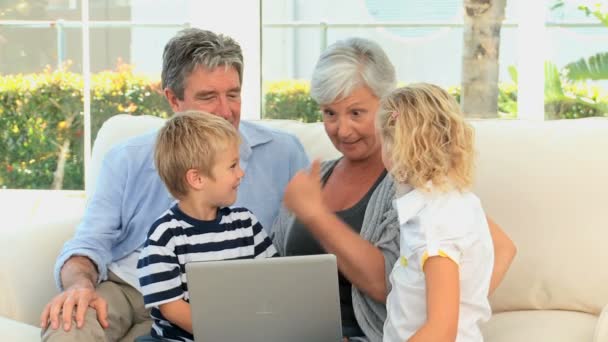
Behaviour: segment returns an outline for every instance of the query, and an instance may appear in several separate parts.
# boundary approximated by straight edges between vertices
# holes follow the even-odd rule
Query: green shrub
[[[596,85],[562,83],[562,87],[564,95],[557,100],[547,99],[545,102],[545,114],[547,119],[571,119],[602,116],[608,116],[608,92],[602,88]]]
[[[48,68],[39,74],[21,74],[0,76],[0,188],[47,189],[83,189],[84,178],[83,159],[83,79],[81,74],[70,72],[66,69],[52,71]],[[123,65],[114,70],[91,75],[91,117],[92,139],[94,139],[102,123],[111,116],[119,113],[146,114],[166,117],[171,111],[160,91],[158,84],[143,77],[134,75],[130,66]],[[63,170],[63,179],[59,178],[54,182],[54,175],[61,157],[66,161]]]
[[[321,121],[321,115],[318,104],[310,97],[310,86],[308,81],[298,80],[285,80],[266,84],[264,91],[264,118],[271,119],[288,119],[297,120],[305,122],[316,122]]]
[[[84,176],[83,161],[83,103],[82,94],[83,82],[82,75],[70,72],[66,69],[54,71],[47,69],[38,74],[18,75],[0,75],[0,188],[47,189],[51,188],[82,189]],[[129,65],[119,65],[117,70],[102,72],[92,75],[91,116],[92,139],[94,140],[103,122],[117,113],[143,114],[167,117],[171,111],[159,88],[159,83],[135,74]],[[300,80],[287,80],[265,84],[263,117],[270,119],[292,119],[307,122],[321,121],[319,107],[310,96],[309,82]],[[608,96],[602,88],[590,86],[563,84],[565,98],[555,101],[547,101],[545,106],[548,119],[575,118],[591,116],[607,116]],[[517,86],[512,82],[499,85],[499,118],[515,118],[517,111]],[[54,176],[62,157],[65,162],[63,179]],[[459,100],[460,87],[450,87],[449,92]],[[60,153],[66,145],[68,153]]]

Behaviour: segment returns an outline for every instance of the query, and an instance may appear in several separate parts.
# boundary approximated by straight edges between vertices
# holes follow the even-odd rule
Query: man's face
[[[214,69],[208,69],[198,65],[186,78],[184,84],[184,96],[183,100],[178,99],[174,92],[169,89],[165,89],[165,94],[174,112],[181,112],[191,110],[205,111],[222,117],[229,121],[233,126],[238,129],[240,120],[241,100],[241,88],[237,70],[233,67],[228,67],[220,66]]]

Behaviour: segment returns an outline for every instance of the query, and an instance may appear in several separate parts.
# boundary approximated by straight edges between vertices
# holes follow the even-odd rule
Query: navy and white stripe
[[[193,341],[193,336],[164,318],[159,309],[159,305],[182,299],[189,303],[189,298],[185,265],[189,262],[272,257],[277,255],[276,249],[255,216],[246,208],[220,208],[217,217],[214,221],[203,221],[192,218],[182,212],[176,204],[162,215],[152,226],[137,265],[140,285],[146,308],[152,308],[151,315],[153,319],[152,336],[175,341]]]

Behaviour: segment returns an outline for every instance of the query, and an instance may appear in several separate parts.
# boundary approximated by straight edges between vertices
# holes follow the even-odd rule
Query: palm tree
[[[594,80],[608,80],[608,52],[600,52],[590,57],[577,60],[568,64],[564,68],[564,75],[567,80],[575,82],[577,81]],[[588,16],[594,17],[606,27],[608,28],[608,6],[604,3],[599,1],[594,4],[579,4],[578,9],[584,12]],[[558,0],[552,7],[552,9],[556,9],[565,5],[565,0]]]
[[[506,0],[464,0],[464,24],[463,43],[461,108],[467,116],[489,118],[498,116],[498,63],[501,28],[505,15]]]

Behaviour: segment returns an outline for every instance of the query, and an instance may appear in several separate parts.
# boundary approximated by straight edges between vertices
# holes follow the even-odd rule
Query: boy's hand
[[[105,299],[98,295],[93,284],[83,282],[74,284],[63,292],[54,297],[45,307],[41,315],[41,321],[40,325],[43,330],[47,328],[49,321],[51,329],[58,329],[62,322],[64,331],[69,331],[72,327],[72,319],[75,309],[75,317],[77,328],[83,328],[86,310],[90,307],[96,310],[98,321],[104,329],[108,327],[107,317],[108,305]]]
[[[286,187],[284,197],[284,203],[285,207],[294,213],[301,221],[306,222],[308,217],[315,217],[320,211],[324,210],[320,172],[320,164],[319,160],[313,160],[310,171],[302,170],[295,174]]]

